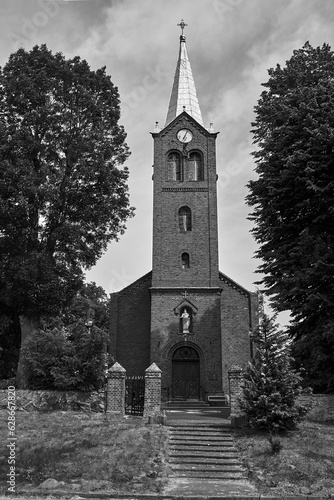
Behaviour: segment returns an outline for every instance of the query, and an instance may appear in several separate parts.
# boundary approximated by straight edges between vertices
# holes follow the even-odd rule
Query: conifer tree
[[[253,209],[250,218],[255,223],[253,234],[259,246],[256,255],[262,262],[258,270],[263,276],[260,282],[264,291],[270,298],[272,307],[277,311],[290,310],[293,322],[289,333],[297,340],[295,356],[308,373],[308,380],[318,392],[334,390],[334,295],[333,291],[334,273],[334,226],[333,222],[334,206],[334,54],[328,44],[314,48],[307,42],[301,49],[295,51],[284,67],[279,65],[268,70],[269,79],[255,109],[256,117],[252,124],[254,141],[257,146],[254,155],[258,179],[250,181],[248,185],[250,192],[246,199]]]
[[[275,318],[270,318],[263,312],[260,317],[260,325],[253,330],[252,339],[255,349],[254,359],[250,362],[246,371],[241,407],[247,415],[250,427],[266,429],[271,433],[294,428],[306,413],[307,408],[295,401],[302,391],[301,381],[303,377],[291,367],[292,359],[290,352],[291,340],[286,332],[279,329],[275,322]]]

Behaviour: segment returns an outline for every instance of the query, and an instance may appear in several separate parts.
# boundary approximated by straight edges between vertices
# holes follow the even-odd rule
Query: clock
[[[193,138],[193,136],[192,132],[188,129],[182,129],[178,131],[177,135],[177,139],[182,143],[186,143],[190,142]]]

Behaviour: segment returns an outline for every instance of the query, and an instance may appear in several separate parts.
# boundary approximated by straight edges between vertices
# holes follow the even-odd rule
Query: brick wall
[[[234,363],[244,368],[250,358],[250,345],[249,332],[251,328],[251,313],[253,296],[221,273],[221,288],[187,289],[187,297],[183,298],[184,288],[150,288],[150,273],[112,297],[112,306],[113,328],[111,332],[111,343],[116,360],[127,370],[128,375],[144,375],[145,368],[155,361],[162,370],[162,387],[172,386],[172,357],[174,350],[185,342],[180,327],[179,310],[186,306],[194,308],[193,331],[188,337],[188,342],[199,352],[201,367],[201,386],[208,392],[228,391],[228,371]]]
[[[161,371],[158,366],[154,362],[145,371],[145,385],[144,408],[144,412],[143,417],[145,418],[159,414],[160,414],[161,404]]]
[[[111,295],[111,303],[110,301],[111,312],[110,352],[121,365],[126,369],[128,376],[137,375],[144,375],[145,370],[150,364],[150,299],[151,273],[148,273],[138,280],[121,291]]]
[[[125,412],[125,385],[126,371],[117,361],[108,371],[107,399],[107,413],[120,414],[118,415],[124,416]]]
[[[251,356],[251,348],[249,332],[256,322],[254,304],[256,296],[250,293],[238,285],[221,273],[221,281],[222,285],[221,302],[222,340],[222,353],[223,387],[226,393],[228,390],[228,372],[231,368],[231,366],[236,364],[243,368],[245,368]]]
[[[186,115],[181,115],[170,126],[163,130],[161,134],[154,134],[154,187],[153,210],[153,286],[218,286],[218,242],[217,219],[216,172],[215,141],[217,134],[211,134],[201,127],[190,117]],[[167,155],[170,150],[177,151],[181,154],[186,169],[188,153],[192,150],[198,151],[202,154],[204,163],[204,181],[171,181],[166,174],[168,167]],[[191,208],[193,217],[192,230],[188,233],[180,233],[178,225],[178,209],[185,204]],[[191,129],[194,136],[193,140],[185,146],[176,140],[176,132],[183,127]],[[184,251],[190,254],[190,268],[182,271],[181,260],[181,255]]]
[[[182,345],[188,345],[196,349],[200,358],[200,366],[201,386],[208,392],[216,392],[221,390],[221,360],[220,356],[221,350],[220,327],[220,289],[195,290],[189,288],[186,300],[182,295],[182,289],[163,290],[159,289],[152,289],[152,314],[151,325],[152,329],[151,348],[151,362],[156,362],[162,372],[162,387],[172,387],[172,362],[173,352]],[[186,343],[180,330],[179,315],[175,315],[174,309],[183,304],[191,304],[198,311],[193,318],[193,332],[189,335]]]
[[[244,378],[243,370],[237,365],[233,365],[228,373],[229,381],[229,387],[230,401],[231,411],[230,416],[232,421],[232,425],[234,425],[234,419],[241,417],[243,413],[240,408],[240,400],[243,395],[243,391],[242,386]]]

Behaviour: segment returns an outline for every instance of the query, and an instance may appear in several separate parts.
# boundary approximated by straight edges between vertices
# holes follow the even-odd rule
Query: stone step
[[[189,437],[193,438],[198,437],[204,439],[211,440],[216,439],[220,439],[224,440],[228,439],[232,440],[233,439],[231,435],[232,434],[211,431],[211,432],[206,433],[188,430],[182,431],[178,430],[176,431],[170,431],[170,437]]]
[[[172,474],[172,478],[186,478],[220,480],[244,480],[248,478],[244,473],[232,472],[234,473],[228,472],[217,472],[195,471],[177,471]]]
[[[166,401],[162,403],[165,406],[172,406],[177,405],[186,406],[190,405],[191,406],[195,406],[197,405],[209,407],[211,405],[207,402],[202,400],[195,399],[191,400],[191,399],[186,400],[182,399],[173,399],[175,400]]]
[[[215,435],[226,437],[226,436],[231,437],[231,435],[229,431],[224,429],[225,430],[211,428],[206,430],[201,428],[187,428],[189,427],[181,428],[177,427],[172,429],[170,428],[169,432],[173,435],[200,435],[204,437],[206,436]]]
[[[241,464],[220,464],[201,462],[203,463],[196,463],[192,464],[184,463],[174,463],[170,465],[173,470],[196,470],[217,471],[224,472],[235,471],[242,472],[245,470]]]
[[[169,456],[169,462],[173,464],[210,464],[225,465],[229,465],[233,466],[236,465],[241,466],[239,459],[235,458],[218,457],[216,456],[212,457],[208,456],[195,457],[185,456]]]
[[[206,447],[196,448],[196,449],[189,447],[183,447],[181,448],[176,448],[170,449],[170,454],[177,452],[184,452],[190,454],[190,453],[194,455],[197,453],[199,454],[208,452],[223,453],[226,457],[226,454],[234,454],[235,457],[238,453],[238,452],[236,448],[232,448],[224,449],[224,451],[222,451],[221,447],[214,447],[210,448]]]
[[[170,440],[168,444],[172,447],[176,447],[177,446],[179,448],[185,446],[191,447],[198,446],[203,448],[215,447],[220,446],[223,448],[227,448],[231,447],[234,448],[234,442],[232,441],[214,441],[210,443],[209,443],[204,440],[198,440],[182,439],[184,440],[178,439],[180,440]]]
[[[178,429],[180,428],[170,431],[173,435],[197,435],[205,437],[210,436],[212,436],[231,437],[230,433],[226,432],[227,431],[223,432],[218,429],[218,430],[213,429],[207,430],[206,431],[201,429]]]
[[[233,439],[228,428],[212,426],[202,424],[201,426],[188,424],[190,425],[180,425],[173,427],[169,426],[169,464],[171,471],[172,477],[183,477],[203,479],[219,479],[224,480],[245,479],[247,476],[244,468],[239,459],[237,450]]]
[[[188,432],[195,433],[199,432],[203,434],[212,434],[210,433],[220,434],[225,437],[225,434],[231,435],[231,430],[226,427],[219,428],[219,427],[213,428],[215,427],[210,427],[206,429],[203,427],[192,427],[186,426],[182,427],[170,426],[169,428],[170,432]]]
[[[176,430],[183,431],[181,430],[204,432],[231,432],[230,428],[226,426],[222,427],[217,426],[207,427],[202,426],[186,425],[181,426],[179,425],[173,425],[169,426],[174,430]]]
[[[195,450],[191,450],[187,451],[182,449],[183,450],[170,450],[169,457],[191,457],[195,458],[200,457],[222,458],[227,459],[237,459],[238,455],[237,456],[237,451],[226,451],[222,452],[219,448],[217,451],[207,450],[201,450],[199,451]]]

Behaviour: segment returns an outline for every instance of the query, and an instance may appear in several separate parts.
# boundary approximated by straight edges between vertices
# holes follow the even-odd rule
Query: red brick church
[[[154,143],[153,252],[152,271],[117,293],[111,294],[111,315],[112,319],[110,352],[127,371],[127,375],[143,375],[146,368],[154,361],[162,371],[162,385],[174,399],[204,399],[206,395],[228,392],[228,372],[233,365],[245,366],[251,356],[252,348],[249,333],[256,320],[256,296],[219,271],[218,262],[216,141],[218,133],[204,126],[186,47],[186,39],[182,32],[185,25],[181,20],[180,50],[165,125],[161,130],[157,125],[152,135]]]

